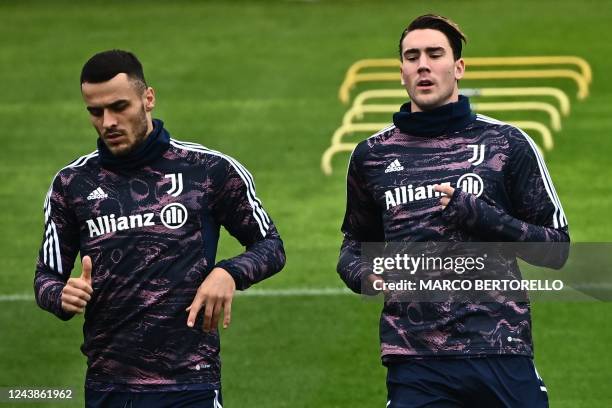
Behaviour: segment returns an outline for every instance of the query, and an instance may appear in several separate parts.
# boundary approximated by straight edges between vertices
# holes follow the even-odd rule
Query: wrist
[[[222,260],[216,264],[213,270],[217,269],[221,269],[228,274],[234,281],[235,289],[241,290],[246,289],[242,275],[240,272],[232,262],[228,260]]]

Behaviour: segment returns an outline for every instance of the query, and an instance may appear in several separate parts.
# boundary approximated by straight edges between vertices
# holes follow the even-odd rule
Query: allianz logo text
[[[94,219],[86,220],[89,231],[90,238],[97,237],[118,231],[122,231],[137,228],[148,227],[157,225],[155,219],[155,214],[151,212],[118,217],[114,214],[100,216]],[[186,223],[188,216],[188,212],[184,205],[177,203],[171,203],[162,208],[159,215],[159,219],[164,226],[170,229],[178,229]]]
[[[405,186],[401,186],[385,191],[386,210],[394,207],[411,202],[434,198],[446,195],[434,190],[434,184],[427,185],[414,188],[412,184]],[[473,194],[478,198],[484,190],[484,184],[481,177],[474,173],[468,173],[461,176],[457,182],[457,187],[468,193]],[[438,183],[443,186],[451,186],[450,182]]]

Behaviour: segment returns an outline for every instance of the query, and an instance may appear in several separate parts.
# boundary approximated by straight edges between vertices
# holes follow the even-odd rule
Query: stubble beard
[[[134,142],[130,145],[125,148],[121,148],[113,150],[112,148],[107,145],[107,147],[115,157],[124,157],[130,154],[138,148],[146,138],[147,134],[148,127],[148,123],[147,119],[146,112],[143,105],[141,112],[137,120],[133,129],[134,138]]]

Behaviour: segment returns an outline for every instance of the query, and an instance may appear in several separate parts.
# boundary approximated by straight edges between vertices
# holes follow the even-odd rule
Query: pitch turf
[[[0,151],[0,294],[31,294],[34,261],[42,235],[42,200],[54,173],[71,160],[94,149],[94,135],[79,96],[78,75],[82,63],[95,51],[121,47],[134,50],[144,63],[148,81],[157,89],[156,117],[162,118],[175,138],[198,142],[232,155],[248,167],[255,176],[259,194],[285,240],[288,258],[285,270],[259,287],[268,289],[342,287],[334,269],[341,237],[338,231],[344,208],[344,174],[348,153],[334,157],[334,174],[328,178],[319,171],[319,160],[346,108],[336,96],[347,67],[358,58],[394,58],[399,32],[413,16],[432,11],[453,17],[470,37],[465,56],[544,55],[580,55],[591,63],[594,75],[590,96],[584,101],[576,101],[574,84],[552,81],[572,96],[572,111],[555,137],[556,146],[546,159],[570,223],[572,238],[577,241],[609,241],[612,224],[607,215],[612,204],[609,169],[612,85],[607,79],[612,69],[608,36],[612,7],[610,1],[577,2],[566,0],[525,3],[520,1],[422,2],[319,2],[315,1],[225,2],[89,2],[75,7],[69,2],[1,2],[0,7],[0,119],[3,147]],[[226,405],[232,407],[368,407],[385,406],[384,370],[378,361],[378,302],[365,302],[353,295],[306,297],[237,297],[232,327],[222,334],[223,380]],[[537,367],[546,381],[553,407],[612,407],[610,303],[541,303],[533,307]],[[1,301],[0,306],[0,386],[68,386],[78,390],[74,406],[81,405],[85,361],[79,350],[82,335],[80,317],[65,324],[39,309],[30,301]],[[230,256],[241,249],[224,236],[219,256]],[[71,406],[55,402],[37,406]],[[478,86],[465,81],[462,86]]]

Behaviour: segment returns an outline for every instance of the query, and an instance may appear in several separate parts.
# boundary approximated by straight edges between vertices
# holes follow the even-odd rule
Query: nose
[[[426,53],[422,53],[419,57],[418,61],[418,65],[417,72],[421,72],[425,70],[428,71],[430,70],[429,63],[429,59]]]
[[[106,109],[104,110],[103,121],[103,127],[106,128],[111,128],[117,125],[117,120],[115,116],[110,110]]]

